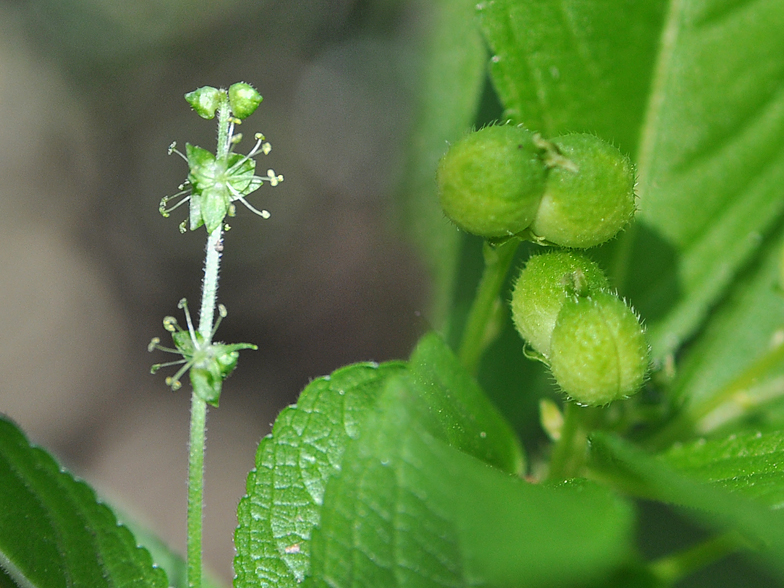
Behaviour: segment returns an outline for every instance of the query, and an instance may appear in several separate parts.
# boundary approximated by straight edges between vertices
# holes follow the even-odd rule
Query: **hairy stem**
[[[475,375],[478,370],[480,360],[487,347],[497,335],[499,330],[493,316],[499,306],[499,293],[502,287],[520,241],[513,238],[495,247],[485,242],[483,251],[485,263],[483,274],[478,287],[477,293],[472,304],[463,333],[458,355],[462,363],[468,371]]]
[[[202,559],[204,464],[207,405],[194,391],[192,395],[189,453],[189,470],[187,528],[187,583],[190,588],[202,588]],[[209,234],[207,241],[201,304],[198,330],[205,344],[211,344],[217,296],[219,269],[221,256],[223,227],[219,226]],[[230,113],[228,98],[223,98],[217,112],[218,124],[217,159],[226,159],[229,153],[230,143]]]
[[[215,309],[217,301],[217,293],[222,244],[222,226],[220,226],[209,234],[206,249],[204,276],[202,287],[202,298],[198,331],[206,343],[211,343]]]
[[[205,439],[207,406],[205,401],[200,398],[194,393],[192,397],[190,430],[189,461],[188,503],[187,516],[187,583],[190,588],[200,588],[202,584],[202,537]]]

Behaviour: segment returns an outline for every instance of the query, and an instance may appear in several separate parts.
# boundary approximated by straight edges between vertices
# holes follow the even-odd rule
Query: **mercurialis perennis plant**
[[[194,231],[204,226],[208,233],[201,305],[198,328],[194,327],[185,298],[178,305],[185,313],[187,329],[180,327],[175,318],[170,316],[164,318],[164,328],[171,333],[174,348],[162,347],[159,338],[154,338],[149,345],[150,352],[156,349],[179,355],[181,359],[153,366],[152,373],[166,366],[180,366],[175,374],[165,380],[172,390],[181,388],[181,378],[188,372],[193,390],[192,399],[189,463],[187,576],[189,587],[200,587],[202,580],[202,516],[204,447],[207,404],[218,406],[223,382],[236,367],[240,350],[257,348],[249,343],[226,344],[213,341],[217,329],[226,312],[224,305],[218,305],[219,319],[214,321],[220,260],[223,250],[222,233],[228,226],[224,219],[235,214],[235,202],[239,201],[252,212],[266,219],[270,212],[256,209],[245,198],[266,183],[275,186],[284,179],[270,168],[264,176],[256,176],[256,157],[270,153],[271,146],[260,132],[255,135],[256,143],[246,155],[233,152],[243,136],[234,129],[253,113],[262,101],[261,95],[248,83],[236,83],[227,90],[203,87],[185,95],[186,100],[202,118],[218,120],[218,139],[215,153],[187,143],[185,156],[170,145],[169,152],[179,154],[188,163],[188,176],[176,195],[163,197],[160,204],[160,213],[165,217],[185,203],[189,203],[189,216],[180,226],[181,231]]]
[[[249,474],[231,498],[238,498],[233,588],[627,587],[674,588],[688,583],[701,588],[784,585],[784,197],[784,94],[784,3],[775,1],[577,2],[440,0],[427,3],[425,25],[406,38],[405,61],[390,60],[389,69],[410,98],[411,117],[379,140],[404,148],[394,211],[418,274],[426,274],[415,314],[348,321],[385,345],[428,324],[407,358],[375,363],[380,348],[361,348],[362,360],[311,380],[247,458]],[[264,162],[271,147],[256,127],[240,142],[262,97],[243,82],[224,89],[205,86],[185,96],[198,117],[218,123],[218,148],[188,144],[169,150],[184,160],[182,185],[161,201],[162,215],[178,217],[169,229],[208,235],[201,309],[182,300],[150,345],[166,386],[179,394],[190,384],[192,393],[187,562],[139,546],[155,546],[142,534],[133,535],[84,482],[73,477],[7,419],[0,417],[0,587],[215,588],[201,570],[201,521],[204,421],[208,405],[228,407],[232,371],[259,358],[252,344],[221,341],[227,310],[215,300],[226,221],[234,214],[268,217],[267,189],[283,179]],[[375,250],[363,303],[339,310],[353,313],[399,295],[389,283],[414,282],[404,270],[385,280],[391,250]],[[383,89],[352,83],[355,72],[329,69],[330,75],[305,76],[307,90],[315,81],[355,88],[381,122],[390,119]],[[348,224],[327,222],[293,230],[322,231],[332,240],[360,248],[367,240],[329,232]],[[310,91],[292,100],[308,118],[296,130],[333,127],[314,123]],[[340,346],[342,341],[315,329],[304,334],[317,346]],[[356,220],[357,198],[338,198]],[[331,287],[318,276],[294,283]],[[229,562],[217,562],[227,586]],[[314,65],[334,65],[335,51]],[[168,395],[162,378],[148,381]],[[373,85],[389,78],[371,70]],[[683,533],[690,520],[699,531]]]

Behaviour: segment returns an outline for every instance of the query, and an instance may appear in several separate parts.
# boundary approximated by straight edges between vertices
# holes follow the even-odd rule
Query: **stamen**
[[[270,185],[274,187],[284,179],[282,175],[276,175],[273,169],[267,169],[267,178],[270,182]]]
[[[215,323],[211,333],[210,339],[212,339],[217,331],[219,326],[224,318],[227,316],[227,308],[222,304],[218,304],[218,313],[219,315]]]
[[[271,216],[268,210],[259,210],[255,208],[249,203],[245,199],[244,197],[240,196],[237,199],[245,205],[248,209],[262,218],[267,219]]]
[[[168,218],[171,212],[190,200],[191,196],[189,191],[184,190],[173,195],[162,198],[159,205],[159,212],[164,218]],[[183,197],[180,201],[170,208],[165,208],[169,201],[178,197]]]
[[[183,309],[185,313],[186,319],[188,326],[188,330],[190,334],[193,343],[194,349],[198,349],[199,347],[192,321],[187,304],[187,300],[184,298],[178,302],[178,308]]]
[[[173,366],[174,365],[179,365],[184,363],[188,360],[184,359],[168,362],[156,364],[151,367],[151,374],[155,374],[160,368]]]
[[[176,142],[172,142],[167,151],[168,155],[171,155],[172,153],[176,154],[181,157],[181,158],[187,162],[187,157],[178,150],[176,148]]]

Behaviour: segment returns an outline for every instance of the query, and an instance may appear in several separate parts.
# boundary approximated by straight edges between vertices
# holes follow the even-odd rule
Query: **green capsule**
[[[574,295],[587,296],[599,291],[608,289],[609,285],[605,276],[599,266],[582,254],[566,251],[553,251],[544,254],[533,256],[527,261],[516,282],[512,294],[511,307],[513,319],[518,332],[531,348],[546,358],[550,356],[550,340],[558,316],[567,298]]]
[[[440,202],[444,212],[457,226],[470,233],[486,238],[503,238],[520,233],[528,227],[534,218],[545,187],[547,169],[540,155],[542,150],[535,145],[533,133],[519,126],[505,125],[487,127],[468,135],[453,145],[439,163],[437,174]]]
[[[642,387],[649,367],[649,350],[642,326],[634,312],[618,297],[608,292],[601,292],[588,296],[570,297],[564,304],[558,316],[551,338],[550,368],[559,386],[565,394],[581,405],[600,406],[632,395]]]
[[[535,236],[551,243],[565,247],[586,248],[598,245],[614,237],[632,218],[635,211],[634,170],[630,160],[615,147],[593,135],[587,134],[569,134],[551,140],[560,154],[562,163],[556,162],[548,174],[546,187],[534,220],[531,225],[531,231]]]
[[[243,82],[239,82],[231,85],[228,90],[229,102],[232,113],[237,119],[244,119],[253,114],[262,101],[262,97],[258,91],[249,84]]]

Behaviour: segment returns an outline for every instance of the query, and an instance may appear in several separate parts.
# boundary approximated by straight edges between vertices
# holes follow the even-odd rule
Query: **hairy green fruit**
[[[531,228],[532,234],[547,241],[564,247],[585,248],[596,246],[615,236],[631,219],[635,211],[634,172],[631,161],[616,148],[595,136],[587,134],[569,134],[551,140],[560,155],[548,175],[546,188]]]
[[[566,251],[554,251],[531,257],[520,274],[514,286],[511,303],[512,313],[515,325],[519,333],[534,350],[546,357],[550,355],[551,336],[561,309],[569,297],[574,295],[589,296],[594,293],[609,288],[607,280],[599,266],[584,255]]]
[[[468,135],[453,145],[439,163],[437,173],[440,201],[443,211],[456,225],[470,233],[487,238],[507,237],[524,231],[533,220],[545,189],[547,169],[540,156],[541,150],[534,142],[534,134],[521,127],[507,125],[487,127]]]
[[[560,388],[577,403],[590,406],[604,405],[616,400],[630,396],[640,389],[644,381],[649,362],[649,349],[645,339],[643,329],[635,313],[618,297],[608,292],[600,292],[593,295],[570,297],[562,307],[552,333],[550,363],[551,370]]]

